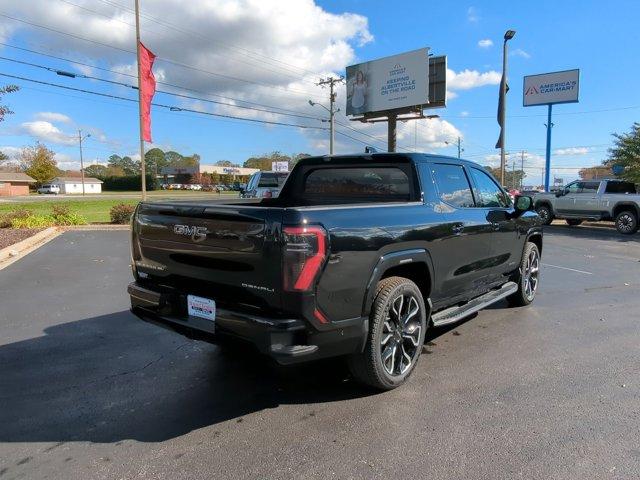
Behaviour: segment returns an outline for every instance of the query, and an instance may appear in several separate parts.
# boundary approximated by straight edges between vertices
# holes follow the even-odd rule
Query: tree
[[[523,170],[513,170],[505,169],[505,187],[519,189],[526,174]],[[489,166],[484,166],[483,168],[493,175],[496,179],[500,179],[500,169]]]
[[[36,142],[36,145],[31,147],[24,147],[19,155],[19,163],[22,171],[36,180],[38,186],[53,179],[61,172],[57,167],[57,163],[54,157],[55,153],[42,144]]]
[[[285,155],[278,151],[273,152],[259,157],[252,157],[246,160],[243,166],[247,168],[256,168],[261,170],[270,171],[272,170],[272,163],[282,161],[290,162],[292,157]]]
[[[0,88],[0,101],[5,94],[13,93],[18,91],[20,87],[16,85],[8,85]],[[0,105],[0,123],[4,120],[5,115],[9,115],[15,113],[6,105]]]
[[[232,167],[239,166],[228,160],[220,160],[216,162],[215,165],[225,167]]]
[[[611,167],[604,165],[588,167],[579,170],[579,177],[584,180],[600,179],[612,176],[612,172]]]
[[[610,167],[622,167],[622,172],[618,175],[624,179],[636,183],[640,183],[640,123],[635,122],[628,133],[621,134],[613,133],[615,139],[613,147],[609,149],[609,157],[604,164]]]
[[[103,165],[98,164],[90,165],[85,167],[84,171],[86,176],[90,177],[99,178],[103,178],[109,175],[108,174],[109,168]]]
[[[122,157],[116,154],[114,154],[109,157],[108,164],[109,167],[119,168],[123,171],[124,175],[138,175],[141,171],[140,162],[135,161],[128,156]]]
[[[166,156],[164,151],[159,148],[152,148],[145,153],[145,166],[147,173],[160,174],[162,169],[167,166],[167,161]]]

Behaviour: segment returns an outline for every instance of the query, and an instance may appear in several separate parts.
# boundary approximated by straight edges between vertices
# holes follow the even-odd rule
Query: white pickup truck
[[[572,182],[556,193],[541,193],[534,196],[535,209],[545,224],[550,224],[554,218],[565,219],[568,224],[572,226],[578,225],[585,220],[599,221],[606,220],[614,220],[617,231],[623,234],[632,234],[638,232],[640,213],[640,195],[635,184],[627,181],[606,179],[607,180],[580,180]]]

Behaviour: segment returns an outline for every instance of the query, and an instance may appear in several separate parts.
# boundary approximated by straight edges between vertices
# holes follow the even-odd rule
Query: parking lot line
[[[543,266],[556,268],[571,271],[588,275],[592,275],[594,273],[590,272],[584,271],[567,267],[559,266],[550,264],[542,263]]]

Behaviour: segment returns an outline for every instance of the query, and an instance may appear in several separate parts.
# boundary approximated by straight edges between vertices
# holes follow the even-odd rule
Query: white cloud
[[[74,136],[66,134],[50,122],[37,120],[39,121],[25,122],[20,125],[19,130],[24,134],[29,135],[44,143],[50,143],[62,145],[73,145],[77,143],[78,139]]]
[[[589,153],[591,149],[587,147],[570,147],[564,148],[554,150],[553,154],[562,156],[567,155],[585,155]]]
[[[524,50],[520,48],[518,48],[516,49],[511,51],[510,54],[512,56],[518,56],[527,59],[531,58],[531,55],[527,52]]]
[[[462,111],[460,114],[460,116],[465,117],[469,116],[469,112],[467,111]]]
[[[16,160],[18,156],[22,150],[22,148],[13,146],[1,146],[0,148],[0,152],[1,152],[7,156],[10,161]]]
[[[476,70],[472,70],[466,69],[457,73],[451,69],[447,69],[447,88],[453,91],[458,90],[467,90],[487,85],[496,85],[500,83],[501,75],[499,72],[493,70],[482,73]]]
[[[478,46],[481,48],[488,48],[492,46],[493,46],[493,41],[490,39],[483,39],[479,41],[478,42]]]
[[[467,9],[467,20],[472,23],[476,23],[479,22],[480,18],[478,9],[472,6]]]
[[[38,120],[50,122],[72,123],[71,118],[65,114],[54,112],[39,112],[34,115],[34,119]]]

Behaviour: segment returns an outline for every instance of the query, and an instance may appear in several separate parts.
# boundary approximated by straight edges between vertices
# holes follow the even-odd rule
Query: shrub
[[[54,205],[52,208],[52,216],[55,222],[55,225],[63,226],[76,225],[83,225],[87,223],[84,217],[83,217],[76,212],[72,212],[67,205]]]
[[[32,215],[31,211],[27,209],[17,209],[2,215],[0,215],[0,228],[8,228],[12,227],[13,220],[24,219]]]
[[[109,176],[103,178],[103,191],[141,191],[141,175],[131,175],[129,176]],[[146,187],[149,191],[158,189],[158,182],[154,175],[150,174],[146,174]]]
[[[39,228],[44,228],[53,226],[56,224],[55,220],[52,216],[46,215],[32,215],[22,218],[16,218],[12,220],[11,225],[12,228],[22,228],[26,229]]]
[[[134,212],[136,206],[128,204],[121,203],[116,205],[115,205],[110,209],[110,213],[111,223],[116,224],[124,224],[129,223]]]

